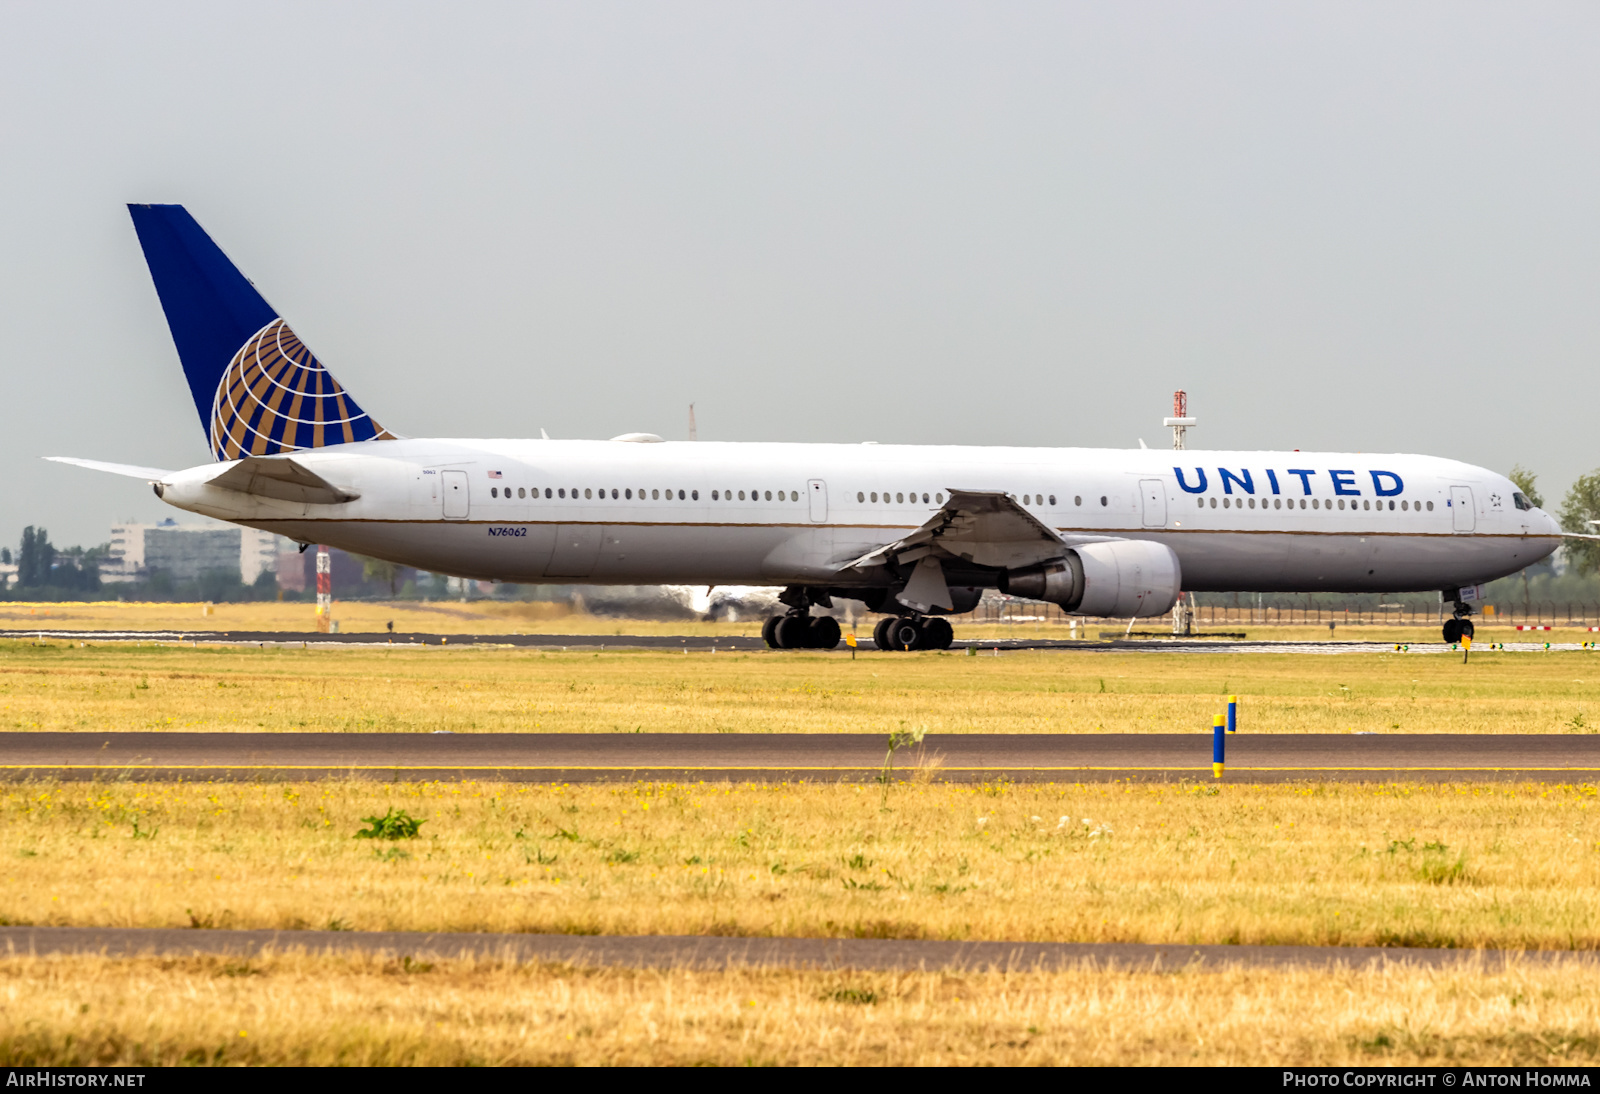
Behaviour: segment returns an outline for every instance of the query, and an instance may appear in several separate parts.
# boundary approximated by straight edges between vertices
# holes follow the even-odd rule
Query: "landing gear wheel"
[[[805,648],[809,622],[807,616],[787,615],[778,620],[774,633],[779,649],[794,649]]]
[[[818,616],[810,619],[806,644],[808,648],[825,650],[836,648],[841,637],[841,629],[837,620],[830,616]]]
[[[888,651],[891,647],[890,630],[897,621],[894,617],[885,617],[876,624],[873,631],[873,639],[876,646],[879,650]]]
[[[900,651],[909,651],[925,648],[923,631],[917,620],[911,617],[899,617],[894,620],[890,632],[890,648]]]
[[[925,644],[923,648],[938,650],[945,650],[949,649],[953,640],[953,629],[950,623],[942,618],[931,618],[924,621],[923,634]]]
[[[1467,638],[1472,638],[1475,632],[1473,622],[1469,619],[1460,619],[1462,637]]]
[[[773,616],[764,622],[761,631],[761,636],[768,648],[775,649],[783,648],[779,645],[776,635],[776,630],[783,617]]]
[[[1454,644],[1459,642],[1465,632],[1465,627],[1471,625],[1465,621],[1457,618],[1451,618],[1443,624],[1443,636],[1446,643]]]

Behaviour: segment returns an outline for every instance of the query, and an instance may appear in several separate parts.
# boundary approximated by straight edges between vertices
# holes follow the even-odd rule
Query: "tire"
[[[898,651],[909,651],[923,648],[923,632],[917,621],[909,617],[900,617],[895,619],[890,634],[890,647]]]
[[[875,626],[873,632],[873,640],[878,649],[884,651],[891,649],[890,629],[897,620],[893,617],[887,617],[880,620]]]
[[[1443,636],[1446,643],[1454,644],[1460,641],[1463,633],[1463,621],[1455,617],[1446,621],[1443,626]]]
[[[946,650],[950,648],[954,638],[952,625],[944,618],[932,618],[925,621],[923,630],[924,634],[925,648],[937,650]]]
[[[807,617],[790,615],[779,619],[775,628],[775,637],[780,649],[794,649],[805,648],[809,624]]]
[[[841,629],[837,620],[830,616],[817,616],[810,620],[807,637],[807,648],[826,650],[836,648],[841,638]]]
[[[1462,619],[1461,624],[1462,636],[1468,638],[1474,637],[1475,632],[1473,622],[1469,619]]]
[[[768,647],[772,649],[780,649],[776,636],[776,629],[782,618],[775,616],[770,618],[762,625],[761,636]]]

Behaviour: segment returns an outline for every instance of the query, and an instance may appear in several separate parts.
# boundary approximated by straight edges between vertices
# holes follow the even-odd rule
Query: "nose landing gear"
[[[1453,617],[1443,624],[1443,637],[1445,642],[1452,644],[1458,643],[1464,638],[1471,638],[1474,634],[1474,626],[1470,617],[1472,613],[1471,606],[1460,600],[1458,590],[1446,590],[1446,598],[1454,600]]]
[[[874,630],[874,641],[879,649],[900,651],[948,649],[953,641],[953,629],[947,620],[935,617],[902,616],[898,617],[888,617],[879,621]]]

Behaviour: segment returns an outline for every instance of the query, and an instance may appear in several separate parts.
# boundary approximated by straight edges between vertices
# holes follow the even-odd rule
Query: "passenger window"
[[[1218,503],[1216,497],[1209,498],[1209,503],[1211,508],[1216,508]]]
[[[771,491],[766,491],[764,500],[768,500],[768,501],[772,500],[772,495]]]
[[[1426,503],[1426,510],[1432,512],[1434,508],[1434,504],[1431,500]]]
[[[1345,502],[1342,498],[1338,500],[1338,508],[1342,511],[1345,507]]]
[[[1273,501],[1273,507],[1276,509],[1281,509],[1282,505],[1281,499],[1274,498]]]
[[[1025,494],[1022,501],[1025,506],[1030,504],[1031,495]]]
[[[875,491],[870,494],[871,501],[875,504],[878,500],[878,493]]]
[[[745,491],[741,490],[738,493],[738,499],[742,501],[745,500]]]
[[[1203,498],[1197,498],[1197,504],[1199,508],[1204,508],[1206,504],[1206,499],[1202,497]]]
[[[551,498],[552,493],[551,488],[545,488],[544,493],[545,498],[547,499]]]
[[[903,493],[896,493],[896,502],[902,504],[904,503],[904,497]]]
[[[1402,500],[1400,504],[1400,508],[1404,511],[1408,511],[1410,507],[1408,500]]]
[[[699,500],[698,490],[693,490],[691,493],[691,500]]]
[[[1048,498],[1048,502],[1051,507],[1056,506],[1056,496],[1051,494]]]
[[[1106,496],[1101,496],[1100,500],[1100,504],[1104,507],[1108,505],[1108,500]]]
[[[1224,509],[1229,508],[1231,504],[1231,499],[1225,495],[1222,500],[1222,505]]]
[[[1256,500],[1253,496],[1249,500],[1249,507],[1253,509],[1256,507]]]
[[[1370,509],[1370,502],[1364,500],[1362,504],[1363,504],[1363,510]]]
[[[659,490],[652,490],[652,499],[659,499]]]
[[[935,495],[935,502],[942,505],[944,502],[944,498],[941,492]]]
[[[560,497],[564,499],[566,496],[566,492],[565,488],[561,488],[558,492]]]
[[[679,489],[677,493],[678,500],[685,500],[685,490]]]
[[[494,487],[491,487],[491,498],[498,497],[498,488]]]
[[[925,504],[929,502],[929,496],[925,492],[922,496],[922,502]]]
[[[590,488],[584,488],[584,497],[588,499],[592,498],[592,493]],[[576,491],[574,491],[574,495],[576,496]]]
[[[1314,510],[1320,508],[1320,499],[1313,498],[1311,501],[1311,506]]]
[[[719,491],[713,490],[711,496],[713,500],[719,500]]]

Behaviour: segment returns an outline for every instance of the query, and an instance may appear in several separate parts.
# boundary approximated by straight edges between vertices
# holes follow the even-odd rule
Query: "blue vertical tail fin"
[[[227,460],[392,437],[354,401],[181,205],[129,205],[129,209],[191,391],[215,459]]]

